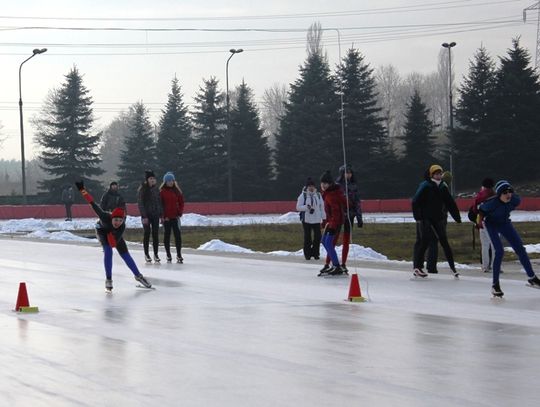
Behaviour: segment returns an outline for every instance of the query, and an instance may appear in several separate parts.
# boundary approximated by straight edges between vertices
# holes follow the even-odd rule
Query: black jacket
[[[415,221],[424,220],[439,221],[447,218],[446,210],[450,213],[453,219],[457,222],[461,222],[461,218],[460,213],[455,201],[451,195],[446,183],[442,182],[438,185],[433,181],[429,179],[422,182],[419,186],[412,200],[412,208]]]
[[[116,208],[121,208],[126,209],[126,204],[124,198],[117,192],[110,189],[101,197],[100,207],[105,211],[111,211]]]

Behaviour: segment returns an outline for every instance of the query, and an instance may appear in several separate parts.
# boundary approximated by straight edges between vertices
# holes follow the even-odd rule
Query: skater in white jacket
[[[327,218],[324,209],[324,202],[320,193],[318,192],[314,182],[311,178],[308,178],[306,184],[298,198],[296,208],[299,212],[304,232],[304,240],[303,251],[306,260],[310,260],[312,256],[317,261],[320,257],[321,227],[321,222]]]

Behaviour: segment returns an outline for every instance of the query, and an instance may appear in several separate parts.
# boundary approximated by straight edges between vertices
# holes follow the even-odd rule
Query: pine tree
[[[203,80],[204,87],[200,87],[195,99],[196,104],[192,118],[193,128],[193,135],[191,143],[188,149],[189,153],[186,158],[186,168],[184,172],[184,182],[192,200],[211,201],[221,201],[226,199],[227,195],[226,119],[226,114],[224,106],[224,94],[218,90],[218,80],[212,76],[209,80]]]
[[[382,187],[381,177],[387,164],[389,146],[381,112],[381,108],[377,106],[376,82],[373,76],[373,71],[364,60],[364,58],[358,50],[351,48],[338,67],[337,74],[337,88],[343,87],[345,142],[348,162],[352,165],[357,175],[357,179],[362,180],[361,188],[365,194],[373,193]]]
[[[429,110],[423,102],[418,91],[416,89],[407,106],[406,121],[402,138],[404,143],[403,172],[407,184],[414,183],[418,178],[418,174],[422,173],[423,169],[427,169],[429,165],[433,163],[434,138],[432,134],[433,127],[432,123],[429,119]]]
[[[158,158],[156,169],[162,175],[168,171],[173,171],[180,183],[185,171],[185,158],[191,134],[191,127],[188,115],[188,111],[183,101],[183,96],[176,77],[172,80],[171,91],[168,96],[168,101],[160,119],[156,145]]]
[[[514,39],[512,48],[508,50],[507,57],[500,58],[500,65],[497,71],[497,81],[493,98],[489,111],[489,144],[484,147],[491,164],[490,175],[496,177],[505,177],[513,181],[526,180],[537,177],[538,171],[538,152],[540,148],[540,93],[539,75],[530,65],[530,56],[527,50],[520,46],[519,39]]]
[[[102,188],[98,181],[92,178],[104,172],[99,166],[101,162],[98,151],[98,146],[100,139],[100,134],[93,134],[93,124],[92,99],[87,88],[83,85],[82,76],[74,66],[69,73],[65,76],[66,80],[59,89],[52,93],[42,116],[36,121],[37,129],[36,139],[42,150],[39,156],[42,167],[52,178],[39,182],[39,188],[48,192],[53,200],[59,200],[63,188],[67,185],[71,185],[78,180],[84,180],[90,190],[99,193]]]
[[[489,141],[486,130],[489,124],[489,108],[494,96],[496,81],[495,65],[485,48],[481,47],[475,54],[473,59],[469,64],[469,72],[459,89],[460,98],[456,108],[456,117],[458,124],[458,128],[454,130],[452,143],[454,149],[458,174],[467,176],[459,176],[461,186],[475,186],[487,175],[486,169],[490,167],[486,152]]]
[[[304,64],[300,69],[300,76],[290,87],[289,99],[285,106],[285,113],[280,123],[280,131],[276,138],[277,182],[281,197],[285,198],[296,194],[309,175],[316,179],[324,170],[338,168],[343,161],[340,132],[340,121],[338,113],[339,105],[335,87],[335,83],[331,77],[327,60],[320,51],[309,54]]]
[[[251,89],[243,82],[237,89],[236,106],[230,111],[230,133],[231,137],[233,194],[234,200],[247,201],[268,199],[269,183],[271,171],[270,166],[270,151],[260,125],[259,115],[254,102]]]
[[[132,202],[136,200],[137,189],[144,180],[144,170],[154,170],[156,163],[154,134],[152,125],[149,119],[149,115],[148,110],[142,102],[138,102],[129,107],[128,120],[129,134],[125,142],[125,146],[121,153],[118,175],[120,185],[125,192],[125,199]],[[159,177],[160,173],[155,175]]]

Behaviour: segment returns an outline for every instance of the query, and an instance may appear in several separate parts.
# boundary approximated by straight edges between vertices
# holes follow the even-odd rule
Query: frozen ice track
[[[428,277],[428,281],[409,281],[409,272],[368,269],[358,269],[363,290],[368,280],[371,303],[353,304],[343,301],[348,291],[348,279],[322,279],[315,277],[318,267],[313,263],[297,263],[202,255],[187,255],[185,265],[144,266],[141,252],[133,253],[142,271],[158,289],[154,291],[140,290],[117,254],[114,259],[114,294],[105,294],[100,248],[93,247],[9,240],[2,240],[3,248],[0,258],[0,366],[0,406],[270,406],[336,406],[341,405],[392,406],[537,406],[540,396],[536,380],[540,358],[538,350],[540,303],[540,291],[525,287],[525,280],[502,280],[505,300],[491,301],[489,279],[466,276],[455,282],[448,272]],[[40,306],[40,314],[26,315],[13,313],[19,280],[27,283],[31,305]]]

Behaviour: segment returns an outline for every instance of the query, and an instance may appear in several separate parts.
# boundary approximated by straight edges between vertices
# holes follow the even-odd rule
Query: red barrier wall
[[[195,213],[203,215],[265,214],[280,214],[296,210],[296,201],[269,201],[265,202],[241,202],[185,203],[185,213]],[[24,206],[6,205],[0,207],[0,219],[45,218],[65,218],[65,210],[63,205],[28,205]],[[411,212],[411,206],[410,199],[388,199],[386,200],[362,200],[362,211],[366,213],[381,212]],[[528,197],[523,199],[519,209],[529,211],[540,211],[540,197]],[[72,207],[73,217],[95,217],[95,214],[89,205],[79,204]],[[459,210],[466,211],[473,202],[473,199],[457,199]],[[136,204],[128,204],[128,215],[138,216],[139,212]]]

